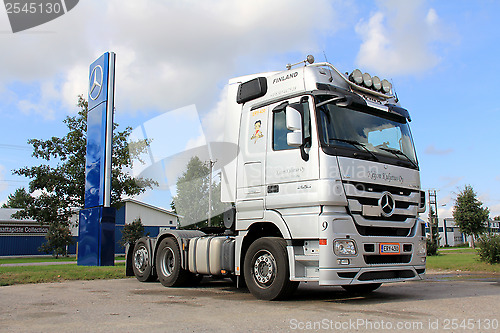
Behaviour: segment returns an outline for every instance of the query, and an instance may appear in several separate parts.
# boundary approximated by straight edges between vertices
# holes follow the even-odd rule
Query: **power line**
[[[21,150],[32,150],[32,147],[28,146],[17,145],[7,144],[0,144],[0,149],[4,149]]]

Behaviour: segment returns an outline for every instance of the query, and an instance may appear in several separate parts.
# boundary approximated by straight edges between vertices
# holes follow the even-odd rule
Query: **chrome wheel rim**
[[[141,245],[137,251],[135,252],[134,259],[134,265],[137,270],[143,274],[145,270],[148,265],[149,261],[149,253],[147,249],[144,245]]]
[[[161,271],[164,276],[170,276],[174,272],[175,260],[175,256],[171,248],[167,247],[164,252],[160,267]]]
[[[272,284],[276,275],[276,261],[273,255],[269,251],[265,250],[261,250],[255,255],[256,259],[253,265],[253,275],[255,280],[259,286],[263,287],[267,287]]]

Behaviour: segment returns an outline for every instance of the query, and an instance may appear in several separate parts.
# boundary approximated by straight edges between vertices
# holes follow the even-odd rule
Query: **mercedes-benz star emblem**
[[[382,216],[389,217],[394,213],[395,205],[395,201],[391,193],[386,191],[386,192],[382,193],[382,195],[378,203],[381,209]]]
[[[102,89],[103,79],[103,71],[101,66],[99,65],[98,65],[93,68],[90,79],[90,83],[89,96],[91,100],[96,100],[100,95]]]

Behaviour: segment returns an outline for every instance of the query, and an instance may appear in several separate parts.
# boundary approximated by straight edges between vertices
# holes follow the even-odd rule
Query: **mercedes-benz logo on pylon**
[[[89,96],[91,100],[96,100],[100,95],[102,89],[103,79],[103,71],[102,66],[98,65],[93,68],[90,79],[90,81]]]
[[[387,192],[383,192],[381,198],[380,198],[378,203],[381,209],[381,212],[384,217],[390,217],[394,213],[395,205],[395,201],[391,193],[386,191]]]

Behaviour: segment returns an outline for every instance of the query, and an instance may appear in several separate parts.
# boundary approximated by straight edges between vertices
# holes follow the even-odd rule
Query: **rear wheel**
[[[181,268],[180,249],[176,241],[172,238],[166,238],[161,241],[157,251],[156,260],[155,262],[158,275],[158,278],[162,285],[169,287],[181,286],[189,282],[191,276],[189,272]]]
[[[369,284],[349,285],[343,285],[342,288],[348,292],[354,294],[358,294],[362,295],[364,294],[368,294],[374,291],[379,288],[382,284],[380,283],[373,283]]]
[[[296,289],[299,283],[290,281],[289,276],[290,278],[288,259],[285,240],[273,237],[266,237],[257,240],[251,244],[245,256],[244,269],[244,273],[247,286],[250,291],[255,297],[265,300],[276,300],[285,298],[292,294]]]
[[[142,282],[146,282],[155,281],[157,278],[152,269],[151,254],[148,246],[144,240],[139,240],[134,246],[132,262],[133,261],[132,267],[134,274],[138,280]]]

